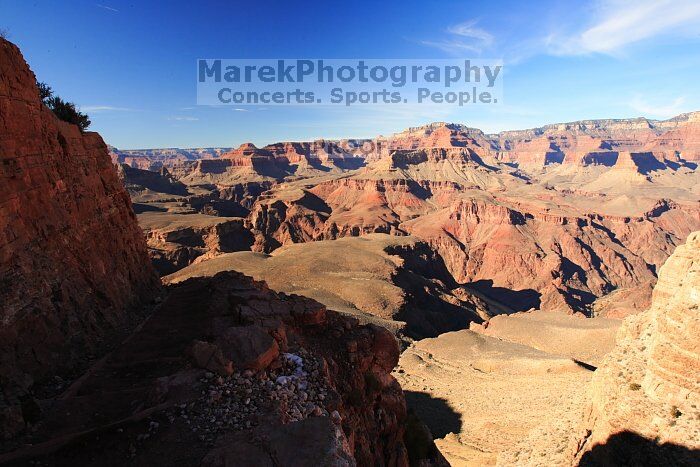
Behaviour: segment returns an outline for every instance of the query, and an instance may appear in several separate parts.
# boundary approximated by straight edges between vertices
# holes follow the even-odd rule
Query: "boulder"
[[[275,359],[279,356],[279,347],[277,341],[272,337],[268,331],[257,325],[249,325],[251,326],[233,327],[228,328],[216,341],[222,350],[225,357],[230,359],[236,368],[248,369],[256,371],[264,369]]]

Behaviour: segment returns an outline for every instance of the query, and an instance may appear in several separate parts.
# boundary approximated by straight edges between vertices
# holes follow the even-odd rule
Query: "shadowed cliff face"
[[[410,458],[425,465],[446,465],[418,420],[408,420],[403,392],[390,373],[400,357],[397,342],[388,330],[375,325],[359,325],[356,319],[344,317],[312,300],[298,296],[273,293],[266,285],[232,271],[205,278],[194,278],[166,288],[167,295],[141,327],[60,397],[40,404],[30,444],[0,455],[0,462],[23,466],[31,459],[50,465],[202,465],[211,467],[229,465],[341,465],[407,466]],[[420,435],[421,450],[405,444]]]
[[[0,432],[7,435],[25,428],[25,420],[32,415],[26,403],[24,413],[20,402],[29,398],[33,386],[54,375],[69,372],[84,363],[87,356],[96,354],[116,335],[134,325],[143,314],[137,309],[152,298],[159,284],[147,256],[146,247],[129,199],[110,161],[106,145],[97,133],[81,133],[77,127],[60,121],[41,103],[33,74],[14,45],[0,38],[0,356]]]
[[[668,465],[681,466],[692,466],[700,464],[700,450],[673,443],[660,443],[654,440],[647,439],[634,432],[623,431],[610,436],[604,443],[594,446],[591,450],[584,453],[578,465],[582,467],[600,467],[614,465],[631,465],[645,467]]]

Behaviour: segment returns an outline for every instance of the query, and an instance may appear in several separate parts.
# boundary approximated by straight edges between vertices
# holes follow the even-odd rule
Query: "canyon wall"
[[[128,195],[117,176],[102,138],[96,132],[81,133],[78,127],[58,120],[40,101],[35,79],[17,47],[0,38],[0,385],[0,432],[10,434],[25,426],[21,403],[33,386],[51,376],[71,371],[82,363],[87,356],[98,352],[111,336],[134,324],[140,314],[131,312],[152,298],[159,285],[147,255],[146,246]]]
[[[590,389],[591,405],[582,425],[581,440],[574,451],[576,458],[584,465],[599,463],[616,463],[624,459],[641,459],[649,456],[660,465],[692,465],[700,460],[700,433],[698,429],[698,418],[700,414],[700,277],[700,232],[693,232],[684,244],[678,247],[661,268],[649,310],[627,320],[619,332],[616,346],[595,374]]]
[[[531,431],[529,435],[499,455],[498,465],[523,465],[534,466],[567,465],[593,466],[608,465],[661,465],[694,466],[700,464],[700,432],[697,427],[700,416],[700,345],[698,338],[700,331],[700,230],[689,235],[685,244],[679,246],[660,269],[650,308],[625,320],[618,330],[615,345],[598,366],[583,396],[582,409],[549,420]]]

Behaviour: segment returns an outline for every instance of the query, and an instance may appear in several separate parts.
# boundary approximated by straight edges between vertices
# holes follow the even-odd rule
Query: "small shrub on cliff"
[[[4,28],[0,28],[0,38],[5,39],[7,40],[9,36],[9,32],[8,30]]]
[[[45,105],[48,105],[48,100],[52,97],[53,93],[53,92],[52,88],[45,83],[41,82],[38,82],[37,85],[39,92],[40,97],[42,101]]]
[[[88,116],[78,111],[74,103],[68,102],[59,97],[54,95],[52,88],[45,83],[38,82],[37,85],[42,102],[61,120],[77,125],[81,131],[85,131],[90,126],[91,122]]]

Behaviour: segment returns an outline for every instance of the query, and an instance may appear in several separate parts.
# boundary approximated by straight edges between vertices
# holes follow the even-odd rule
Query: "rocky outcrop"
[[[700,134],[700,119],[698,111],[663,121],[650,120],[645,118],[612,120],[592,120],[549,125],[529,130],[507,131],[492,136],[499,149],[498,158],[526,165],[542,166],[547,164],[549,155],[554,153],[562,156],[556,162],[586,165],[593,164],[614,165],[616,152],[650,154],[660,163],[667,161],[683,164],[698,160],[700,149],[698,145],[698,134]]]
[[[552,164],[597,165],[612,166],[619,152],[653,153],[656,159],[682,165],[700,160],[698,137],[700,133],[700,112],[693,112],[662,121],[643,118],[612,120],[590,120],[553,124],[526,130],[504,131],[498,134],[488,135],[477,129],[454,123],[437,122],[369,140],[345,141],[279,142],[268,145],[260,150],[248,142],[237,149],[221,148],[180,149],[174,148],[124,151],[110,148],[114,163],[125,163],[133,167],[152,170],[202,159],[229,157],[236,159],[240,156],[262,155],[273,158],[283,165],[303,163],[350,169],[359,167],[362,161],[372,162],[388,156],[394,151],[433,148],[467,148],[480,156],[494,156],[501,160],[531,167],[542,167]]]
[[[375,325],[359,325],[355,319],[344,317],[307,298],[273,293],[266,285],[232,271],[207,278],[196,278],[168,287],[166,298],[138,331],[59,398],[45,403],[52,409],[42,413],[32,445],[0,455],[0,462],[25,463],[31,459],[50,464],[104,465],[106,452],[112,464],[159,465],[349,465],[407,466],[410,457],[426,465],[441,464],[442,458],[435,450],[407,443],[407,414],[403,391],[390,373],[399,360],[397,340],[386,330]]]
[[[616,347],[606,358],[591,384],[591,410],[584,421],[585,433],[574,455],[583,462],[605,460],[600,452],[605,452],[605,459],[613,463],[638,448],[633,442],[606,450],[597,446],[604,445],[621,432],[629,431],[660,446],[657,454],[665,465],[691,465],[700,459],[700,435],[697,424],[700,413],[700,312],[700,231],[689,236],[685,244],[678,247],[660,270],[659,279],[654,289],[651,309],[626,321],[618,336]],[[685,451],[662,446],[674,445],[684,447]]]
[[[342,169],[350,169],[357,168],[361,165],[363,158],[357,157],[349,151],[351,149],[341,142],[320,140],[309,142],[283,142],[271,144],[264,147],[264,149],[271,152],[279,163],[290,165],[307,166],[318,169],[336,167]]]
[[[148,190],[152,192],[173,195],[187,196],[189,193],[186,186],[172,177],[167,168],[162,167],[157,171],[144,170],[136,168],[133,168],[126,164],[118,164],[117,169],[118,175],[127,190],[133,196],[143,191]]]
[[[584,409],[559,420],[552,420],[532,433],[527,439],[498,458],[501,465],[577,465],[588,466],[629,464],[640,465],[697,465],[700,460],[700,436],[697,423],[700,412],[700,348],[697,337],[700,331],[700,231],[690,234],[685,244],[678,247],[660,270],[658,282],[654,289],[651,307],[646,311],[626,319],[618,332],[616,345],[597,369],[589,386]]]
[[[32,399],[32,392],[54,375],[64,375],[81,367],[89,355],[96,355],[119,333],[133,325],[141,317],[140,306],[152,298],[159,284],[147,258],[146,247],[127,193],[118,178],[104,142],[97,133],[81,133],[77,127],[58,120],[40,101],[34,76],[13,44],[0,38],[0,356],[0,432],[7,436],[25,428],[31,417],[26,401]]]
[[[222,271],[233,270],[242,272],[267,283],[274,290],[308,296],[338,311],[354,315],[359,319],[381,325],[401,336],[420,338],[467,327],[470,322],[481,322],[488,314],[486,305],[455,284],[440,257],[425,243],[409,237],[400,237],[381,234],[372,234],[362,237],[348,237],[332,241],[318,241],[287,245],[277,249],[270,255],[248,252],[226,254],[204,260],[163,278],[166,283],[180,282],[192,277],[211,276]]]
[[[687,234],[700,228],[694,148],[697,113],[665,121],[641,119],[580,121],[490,135],[463,125],[438,122],[372,140],[293,142],[274,143],[259,149],[248,142],[218,159],[187,162],[171,173],[197,195],[180,202],[208,215],[246,216],[245,226],[255,238],[252,250],[267,253],[286,245],[378,233],[419,237],[437,251],[457,282],[466,285],[502,310],[521,311],[534,308],[620,317],[645,309],[658,269]],[[619,301],[598,301],[613,292]],[[658,139],[675,131],[670,139]]]
[[[449,148],[456,147],[469,148],[476,153],[482,156],[490,154],[496,149],[495,143],[480,130],[462,125],[442,122],[436,122],[419,127],[413,127],[385,138],[380,136],[377,140],[377,147],[385,147],[388,151],[404,149],[409,150],[424,148]]]
[[[253,244],[254,238],[244,225],[244,218],[231,218],[192,213],[188,214],[179,214],[155,212],[145,212],[138,215],[139,221],[146,237],[150,257],[154,266],[160,275],[170,274],[195,262],[221,254],[236,251],[250,250]]]
[[[253,251],[269,252],[283,245],[294,243],[302,243],[323,238],[323,226],[331,210],[320,198],[308,191],[302,189],[282,190],[276,191],[271,191],[258,198],[246,220],[246,226],[255,237]]]

